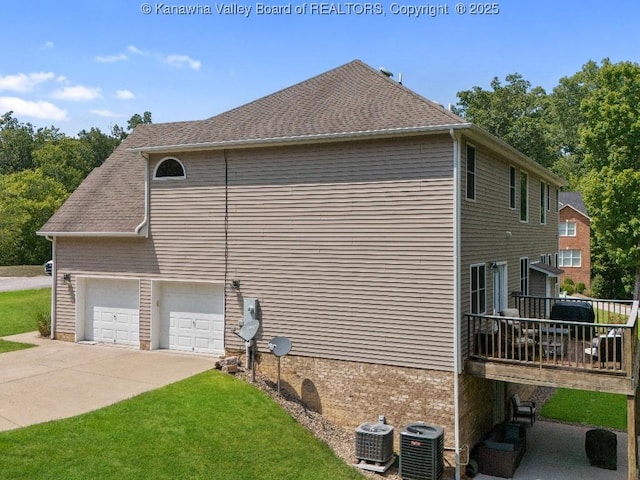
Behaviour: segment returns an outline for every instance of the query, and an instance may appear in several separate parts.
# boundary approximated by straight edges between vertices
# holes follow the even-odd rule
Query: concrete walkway
[[[627,434],[623,432],[615,432],[617,436],[617,470],[614,471],[591,466],[585,452],[585,433],[592,428],[543,421],[538,419],[533,427],[527,428],[527,450],[521,462],[514,475],[513,480],[577,480],[585,479],[592,480],[626,480],[628,467],[627,454]],[[501,480],[500,477],[479,474],[474,479],[481,480]]]
[[[164,351],[143,351],[131,348],[99,345],[86,345],[40,338],[37,331],[3,338],[7,340],[40,345],[38,347],[1,354],[0,359],[0,432],[35,424],[74,416],[104,407],[120,401],[214,368],[214,364],[217,358]]]

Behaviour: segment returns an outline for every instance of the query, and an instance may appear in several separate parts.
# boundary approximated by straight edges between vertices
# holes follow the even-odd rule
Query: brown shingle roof
[[[452,125],[467,125],[463,119],[401,85],[358,60],[342,66],[245,105],[204,120],[172,123],[139,125],[101,167],[94,170],[51,219],[41,229],[40,234],[133,234],[144,218],[144,162],[134,150],[141,151],[191,145],[214,146],[218,143],[251,142],[269,139],[298,138],[312,139],[329,135],[353,135],[365,132],[391,132],[406,129],[437,128]]]
[[[144,219],[144,183],[145,163],[139,155],[128,150],[129,143],[135,140],[138,133],[136,129],[112,154],[101,166],[93,170],[82,183],[41,229],[39,233],[45,235],[64,233],[93,233],[98,234],[127,233],[134,234],[136,228]]]
[[[142,149],[153,147],[204,144],[298,137],[313,137],[336,134],[347,134],[464,124],[464,120],[438,105],[408,89],[358,60],[357,60],[247,104],[202,121],[173,123],[161,125],[145,126],[147,133],[135,147]]]

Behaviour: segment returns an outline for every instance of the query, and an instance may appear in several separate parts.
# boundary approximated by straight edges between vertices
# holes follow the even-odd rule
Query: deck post
[[[636,429],[637,425],[637,416],[636,395],[627,395],[627,421],[628,455],[628,480],[638,480],[638,476],[637,433]]]

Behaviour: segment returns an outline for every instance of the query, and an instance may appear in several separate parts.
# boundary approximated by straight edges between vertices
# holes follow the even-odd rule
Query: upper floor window
[[[516,209],[516,168],[510,165],[510,178],[509,199],[509,203],[510,209]]]
[[[547,219],[547,215],[548,205],[547,206],[548,199],[548,195],[549,185],[541,181],[540,184],[540,224],[546,224]]]
[[[576,223],[574,222],[565,222],[559,224],[559,236],[576,236]]]
[[[466,155],[466,198],[469,200],[475,200],[476,196],[476,158],[475,154],[476,152],[475,147],[467,144]]]
[[[525,171],[521,171],[520,176],[520,219],[523,223],[528,221],[528,175]]]
[[[175,158],[170,157],[162,160],[157,166],[154,173],[154,179],[165,178],[170,178],[174,179],[179,178],[186,178],[185,170],[183,165],[180,161]]]

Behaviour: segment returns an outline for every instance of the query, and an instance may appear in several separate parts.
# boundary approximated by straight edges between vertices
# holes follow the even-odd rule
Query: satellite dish
[[[253,321],[251,322],[245,322],[241,328],[239,332],[233,332],[247,342],[254,338],[261,324],[257,321]]]
[[[291,350],[292,346],[291,342],[288,338],[279,336],[274,338],[269,342],[268,347],[271,352],[277,357],[281,357],[287,355]]]

